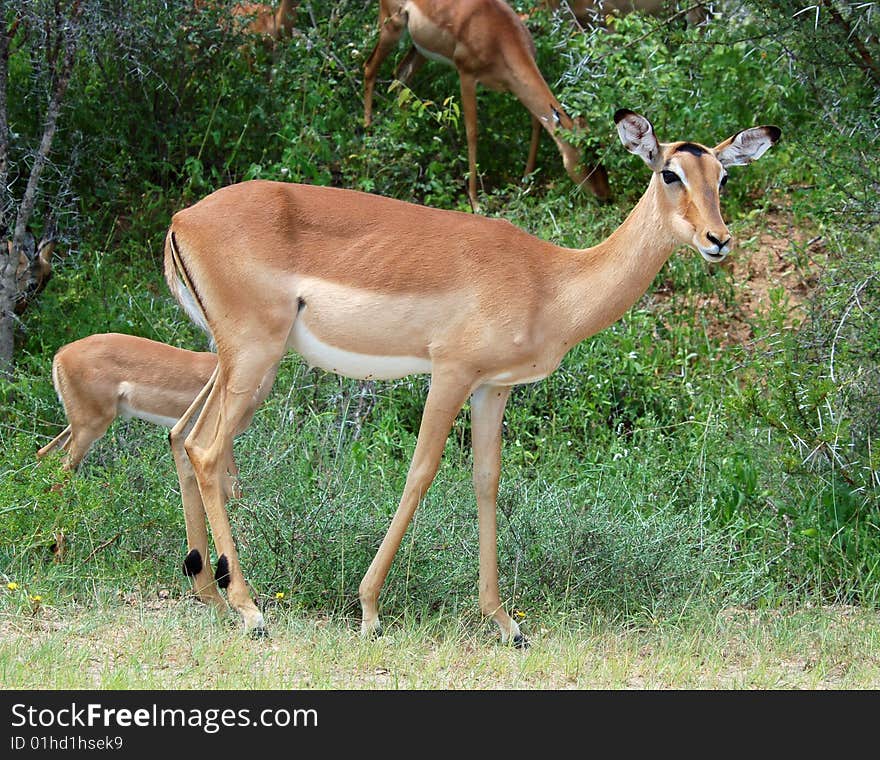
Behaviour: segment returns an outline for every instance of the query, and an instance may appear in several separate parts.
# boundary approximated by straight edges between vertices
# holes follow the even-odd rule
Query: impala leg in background
[[[382,63],[391,51],[398,43],[405,27],[405,21],[400,13],[386,15],[384,8],[380,2],[380,15],[379,22],[380,38],[365,65],[364,88],[364,125],[370,127],[372,120],[372,104],[375,81]]]
[[[511,388],[485,385],[475,391],[471,399],[471,418],[473,461],[473,482],[478,508],[479,536],[479,602],[482,613],[493,619],[500,628],[503,643],[511,642],[518,647],[526,647],[527,643],[517,624],[504,609],[500,600],[498,581],[497,546],[497,497],[501,463],[501,439],[503,415]]]
[[[72,432],[72,428],[69,423],[61,433],[44,446],[37,451],[37,457],[42,458],[58,447],[67,454],[69,449]],[[75,467],[71,462],[70,456],[68,453],[63,466],[64,471]]]
[[[378,596],[403,537],[421,500],[435,477],[449,432],[457,415],[471,391],[472,378],[469,373],[451,370],[441,371],[434,370],[425,405],[416,445],[399,505],[384,538],[359,587],[359,595],[362,608],[362,635],[378,634],[381,629],[378,613]]]
[[[419,52],[415,46],[411,46],[404,58],[395,70],[395,78],[407,85],[421,68],[427,59]]]
[[[184,573],[192,579],[195,594],[199,600],[209,605],[221,615],[226,614],[227,606],[216,585],[210,565],[205,509],[192,465],[184,449],[184,442],[203,406],[208,393],[213,389],[218,375],[218,368],[214,372],[206,385],[169,434],[169,442],[174,459],[179,481],[185,521],[188,551],[183,564]]]
[[[527,162],[523,176],[527,177],[534,172],[536,165],[538,151],[541,132],[542,127],[540,121],[536,116],[532,115],[531,120],[532,127],[529,151]]]
[[[478,135],[476,89],[477,80],[459,71],[462,103],[462,110],[465,124],[468,150],[469,175],[468,182],[468,194],[471,206],[475,214],[480,210],[477,196],[477,143]]]

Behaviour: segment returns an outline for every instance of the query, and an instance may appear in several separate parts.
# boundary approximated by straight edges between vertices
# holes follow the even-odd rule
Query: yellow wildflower
[[[13,582],[8,582],[7,585],[8,590],[13,591],[17,590],[19,587],[17,583]]]

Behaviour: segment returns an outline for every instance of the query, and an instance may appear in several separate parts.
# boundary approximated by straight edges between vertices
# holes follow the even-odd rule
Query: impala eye
[[[663,170],[661,173],[663,179],[666,184],[671,184],[681,181],[677,174],[671,171],[667,170]]]
[[[728,180],[728,175],[726,175],[721,178],[720,183],[720,188],[724,188]]]

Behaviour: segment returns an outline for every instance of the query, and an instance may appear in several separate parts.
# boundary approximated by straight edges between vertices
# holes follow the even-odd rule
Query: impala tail
[[[53,359],[52,370],[52,377],[53,383],[57,396],[67,416],[67,411],[62,390],[64,381],[61,367],[57,352]],[[64,430],[47,444],[37,451],[37,457],[42,458],[57,448],[65,445],[69,438],[72,430],[69,423]]]
[[[164,269],[166,281],[172,294],[193,322],[205,332],[210,337],[212,350],[215,346],[215,341],[207,320],[204,308],[193,285],[190,275],[182,258],[178,242],[173,229],[169,229],[165,243]]]

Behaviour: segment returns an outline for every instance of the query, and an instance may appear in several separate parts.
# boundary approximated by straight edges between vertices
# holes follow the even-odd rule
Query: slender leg
[[[95,441],[104,436],[112,421],[108,420],[94,421],[98,423],[87,429],[80,426],[72,426],[72,433],[61,448],[67,453],[62,469],[67,470],[76,470]]]
[[[476,214],[479,210],[479,205],[477,197],[477,139],[478,135],[476,93],[476,78],[459,70],[462,102],[462,110],[464,117],[468,149],[469,176],[468,181],[468,194],[472,209]]]
[[[64,449],[69,441],[71,434],[71,425],[68,424],[63,431],[44,446],[37,451],[37,458],[42,458],[44,457],[56,448],[60,448]]]
[[[532,127],[531,130],[531,136],[529,152],[527,162],[525,169],[524,176],[530,175],[535,169],[541,130],[542,129],[540,121],[536,116],[532,115],[531,120]]]
[[[362,609],[362,634],[369,635],[380,631],[378,612],[378,596],[403,537],[419,503],[433,480],[438,468],[445,443],[454,420],[468,396],[472,386],[472,378],[469,372],[451,371],[439,371],[435,368],[425,405],[415,450],[400,503],[377,553],[358,588]]]
[[[195,592],[198,599],[209,605],[221,615],[226,613],[227,605],[218,590],[210,567],[205,509],[192,465],[184,449],[184,441],[201,409],[217,378],[217,370],[215,370],[205,387],[200,393],[169,434],[169,441],[177,472],[181,492],[189,551],[184,562],[184,572],[192,578]]]
[[[404,30],[405,20],[401,13],[389,15],[384,8],[384,4],[380,2],[379,33],[379,40],[367,61],[365,65],[364,88],[364,126],[369,127],[372,121],[372,103],[375,81],[382,63],[393,48],[397,45]]]
[[[408,84],[425,62],[425,57],[419,52],[415,46],[411,46],[404,58],[397,67],[395,73],[395,77],[405,84]]]
[[[228,603],[243,616],[246,630],[256,634],[266,634],[263,617],[251,598],[240,565],[226,508],[230,492],[226,470],[232,457],[232,446],[234,435],[245,429],[251,421],[257,403],[269,390],[263,386],[267,378],[274,378],[274,369],[284,351],[283,344],[276,347],[266,347],[266,352],[236,356],[220,353],[216,381],[205,399],[204,407],[183,446],[192,466],[210,526],[218,558],[214,581],[222,588],[226,588]]]
[[[471,401],[473,463],[473,481],[478,507],[479,537],[479,603],[483,614],[493,618],[501,631],[502,642],[511,642],[518,647],[525,647],[527,643],[518,626],[504,609],[500,600],[498,583],[497,548],[497,498],[501,461],[501,435],[503,414],[510,392],[510,388],[485,385],[477,389],[472,396]]]

